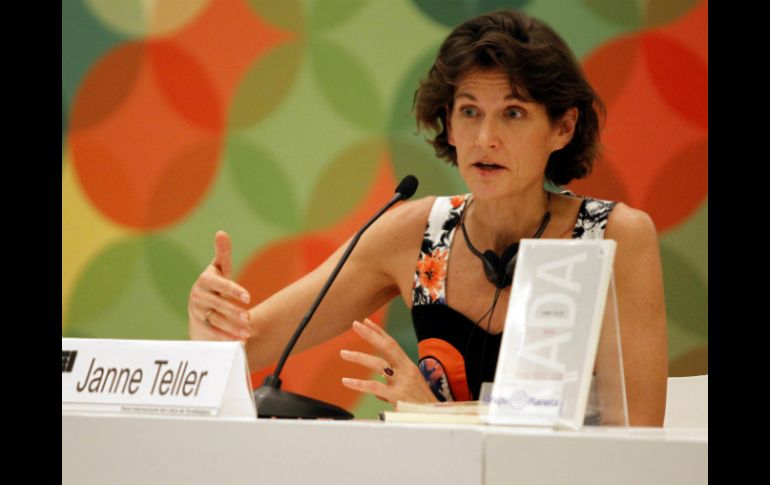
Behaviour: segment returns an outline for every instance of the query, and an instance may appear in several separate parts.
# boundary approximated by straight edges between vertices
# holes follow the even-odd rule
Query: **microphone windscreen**
[[[401,199],[404,200],[409,199],[416,191],[419,183],[417,178],[412,175],[407,175],[399,184],[395,191],[397,193],[401,193]]]

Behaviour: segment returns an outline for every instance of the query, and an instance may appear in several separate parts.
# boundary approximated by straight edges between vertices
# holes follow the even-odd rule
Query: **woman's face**
[[[568,144],[574,130],[574,123],[552,123],[548,117],[544,106],[538,103],[523,101],[514,97],[508,76],[500,71],[474,71],[464,77],[456,89],[453,108],[448,122],[448,142],[456,148],[458,165],[461,175],[476,199],[492,199],[518,194],[525,190],[543,186],[546,165],[550,154]],[[572,108],[563,119],[577,115],[577,110]]]

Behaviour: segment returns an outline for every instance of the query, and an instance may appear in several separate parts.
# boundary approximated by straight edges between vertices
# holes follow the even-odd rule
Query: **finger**
[[[342,378],[342,384],[350,389],[362,392],[370,393],[381,399],[389,402],[393,402],[390,396],[390,391],[388,387],[381,382],[348,378]]]
[[[245,341],[247,338],[226,331],[216,327],[212,325],[203,325],[206,340],[223,341],[236,341],[234,340]]]
[[[242,301],[244,303],[248,304],[250,300],[250,296],[247,290],[231,280],[219,275],[212,271],[210,271],[200,276],[200,281],[204,288],[210,291],[213,291],[223,296],[227,296],[233,299]],[[210,267],[213,267],[213,262]]]
[[[384,328],[368,318],[365,318],[363,322],[363,323],[369,327],[377,333],[384,336],[390,337],[388,333],[384,330]]]
[[[211,328],[222,331],[226,334],[234,336],[237,339],[248,339],[251,335],[249,328],[225,318],[222,314],[216,311],[214,311],[203,317],[204,326],[207,319]]]
[[[385,347],[391,352],[394,362],[399,359],[408,357],[398,342],[390,335],[385,330],[385,329],[373,321],[367,318],[364,319],[364,324],[370,328],[377,334],[381,336]],[[408,362],[411,362],[410,358]]]
[[[384,330],[384,328],[379,325],[371,320],[367,318],[365,318],[363,323],[369,328],[376,334],[381,336],[384,342],[398,345],[398,342]]]
[[[226,232],[219,230],[215,236],[215,256],[212,263],[221,273],[224,277],[230,279],[232,271],[231,254],[231,240],[229,236]]]
[[[355,351],[341,350],[340,353],[341,357],[345,360],[359,364],[376,372],[382,373],[384,368],[388,367],[388,363],[382,358],[360,352]]]
[[[204,314],[210,310],[215,310],[224,316],[233,319],[233,321],[239,321],[243,324],[248,324],[250,321],[250,315],[249,311],[241,307],[221,296],[207,291],[201,288],[194,288],[192,296],[193,308],[199,313]]]
[[[353,326],[354,331],[376,348],[383,357],[394,366],[397,366],[406,356],[398,343],[383,331],[383,333],[378,332],[369,326],[355,320]]]

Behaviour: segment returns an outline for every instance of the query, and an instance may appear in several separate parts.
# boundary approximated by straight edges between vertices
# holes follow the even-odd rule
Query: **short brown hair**
[[[577,107],[579,114],[573,138],[565,147],[552,153],[549,158],[545,175],[553,184],[564,185],[589,173],[594,159],[600,156],[598,109],[605,117],[606,111],[604,104],[585,78],[579,63],[563,39],[544,22],[517,11],[502,10],[475,17],[456,27],[444,41],[426,79],[422,80],[414,96],[414,107],[418,125],[438,133],[433,140],[428,140],[433,146],[437,156],[457,165],[456,149],[448,143],[447,118],[453,108],[455,91],[462,77],[475,70],[501,70],[509,76],[514,93],[524,99],[543,104],[552,123],[558,121],[570,107]]]

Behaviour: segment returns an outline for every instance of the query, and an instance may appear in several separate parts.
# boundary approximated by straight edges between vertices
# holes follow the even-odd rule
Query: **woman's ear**
[[[556,144],[554,151],[564,148],[572,140],[579,115],[577,107],[572,107],[567,110],[560,120],[556,123],[557,127],[556,138]]]

